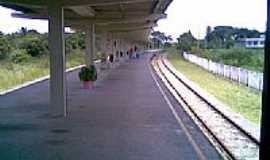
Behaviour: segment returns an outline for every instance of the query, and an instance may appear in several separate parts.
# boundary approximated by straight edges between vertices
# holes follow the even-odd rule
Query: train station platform
[[[92,90],[85,90],[80,88],[80,83],[77,75],[79,71],[75,71],[68,74],[68,96],[67,101],[69,114],[66,118],[49,116],[49,81],[44,81],[2,96],[0,96],[0,159],[7,160],[100,160],[171,160],[220,159],[219,154],[193,122],[171,97],[169,99],[172,105],[177,108],[177,113],[186,125],[191,137],[192,137],[198,148],[194,148],[184,131],[178,123],[170,109],[167,102],[157,86],[152,76],[148,61],[151,55],[145,55],[138,59],[133,59],[125,62],[113,70],[102,80],[98,82]],[[199,149],[203,155],[197,153]],[[165,94],[169,93],[164,88]]]

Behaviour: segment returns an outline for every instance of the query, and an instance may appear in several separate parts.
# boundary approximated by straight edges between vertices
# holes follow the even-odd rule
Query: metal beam
[[[154,26],[152,25],[145,25],[143,26],[128,27],[113,28],[99,28],[98,32],[99,31],[103,31],[116,32],[122,32],[129,31],[142,30],[146,29],[151,28]]]
[[[158,0],[57,0],[57,3],[64,7],[79,6],[83,5],[94,6],[102,6],[111,5],[128,4],[140,3],[149,2],[153,2]],[[48,5],[48,1],[46,0],[1,0],[0,4],[13,4],[32,7],[37,6],[46,6]]]
[[[101,25],[116,24],[132,23],[150,21],[155,21],[159,19],[166,18],[166,14],[151,14],[151,15],[140,17],[134,17],[116,18],[98,18],[98,19],[94,17],[92,18],[73,18],[65,17],[66,22],[65,22],[67,26],[78,25],[83,25],[93,23]],[[18,18],[38,19],[48,19],[48,17],[47,15],[29,14],[16,13],[12,13],[12,16]]]
[[[142,24],[123,24],[122,26],[117,24],[118,25],[112,24],[114,25],[98,26],[98,30],[108,30],[106,31],[115,30],[126,30],[136,28],[144,28],[148,27],[147,28],[155,27],[158,25],[155,23],[148,23],[150,24],[144,23],[140,23]]]
[[[157,0],[94,0],[88,1],[90,0],[79,0],[75,1],[65,0],[61,0],[63,1],[62,5],[65,6],[72,6],[81,5],[98,6],[114,5],[127,4],[132,4],[139,3],[150,2],[159,1]]]
[[[72,25],[85,24],[93,23],[101,25],[118,24],[132,23],[141,22],[151,21],[155,21],[159,19],[166,18],[166,14],[151,14],[151,15],[143,17],[129,17],[113,19],[114,18],[107,18],[101,19],[103,18],[98,19],[92,18],[75,18],[77,19],[68,18],[66,19],[67,23],[68,24],[72,26]]]
[[[75,12],[77,14],[81,16],[88,17],[88,16],[91,17],[95,16],[95,14],[96,14],[94,9],[92,7],[88,6],[71,6],[73,7],[68,7]]]

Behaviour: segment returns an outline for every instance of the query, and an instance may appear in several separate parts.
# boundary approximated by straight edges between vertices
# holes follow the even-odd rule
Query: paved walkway
[[[76,70],[68,75],[68,102],[69,114],[68,118],[50,118],[48,115],[48,91],[49,93],[48,80],[0,97],[0,159],[7,160],[98,160],[175,160],[179,159],[188,160],[198,159],[196,152],[190,144],[159,91],[151,76],[147,61],[149,57],[145,56],[139,60],[131,60],[127,63],[121,65],[113,71],[103,80],[97,83],[94,89],[91,91],[81,89]],[[189,128],[203,151],[207,159],[219,159],[219,155],[187,116],[184,121],[189,123]]]

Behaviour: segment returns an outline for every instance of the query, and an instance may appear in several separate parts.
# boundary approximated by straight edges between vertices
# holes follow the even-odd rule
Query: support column
[[[50,59],[50,111],[52,116],[67,116],[66,95],[66,75],[65,71],[66,67],[65,57],[65,53],[64,30],[64,11],[62,7],[51,1],[50,1],[48,6],[49,24],[49,37]]]
[[[263,83],[262,102],[262,109],[261,126],[260,145],[260,154],[259,159],[261,160],[265,160],[269,159],[270,153],[270,127],[270,100],[269,102],[270,96],[270,18],[270,0],[267,0],[267,15],[266,36],[265,44],[264,63],[264,79]]]
[[[118,61],[117,60],[117,56],[116,53],[117,49],[117,45],[118,41],[117,43],[116,33],[112,33],[112,53],[114,57],[114,62]]]
[[[116,43],[115,48],[114,54],[115,54],[116,61],[120,62],[118,61],[120,61],[120,57],[119,48],[120,42],[118,38],[118,36],[115,40]]]
[[[107,69],[107,60],[106,45],[106,41],[107,37],[106,33],[103,33],[99,36],[101,37],[100,41],[101,45],[100,43],[100,49],[102,57],[101,62],[101,70],[103,70]]]
[[[113,44],[112,37],[112,33],[108,32],[107,31],[106,38],[107,36],[106,41],[106,50],[107,56],[111,56],[109,55],[113,54]],[[112,64],[113,63],[109,62],[109,68],[112,68]]]
[[[123,60],[125,56],[126,52],[125,54],[124,43],[124,42],[122,38],[120,38],[119,42],[120,40],[120,52],[124,53],[123,54],[121,58]]]
[[[85,64],[88,66],[93,65],[93,61],[95,52],[95,25],[93,24],[91,24],[86,26],[86,32],[85,30],[86,35],[85,42],[86,47],[85,60]]]

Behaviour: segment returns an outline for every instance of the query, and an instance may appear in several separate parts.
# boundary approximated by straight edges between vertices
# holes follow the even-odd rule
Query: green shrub
[[[94,65],[89,66],[91,67],[85,67],[81,68],[81,71],[79,73],[79,77],[81,81],[96,81],[97,79],[97,73],[96,69]]]
[[[28,62],[30,60],[31,56],[27,54],[25,50],[16,50],[12,53],[11,57],[11,61],[15,63],[19,63]]]
[[[7,58],[8,55],[11,50],[10,44],[9,43],[7,39],[8,38],[6,38],[2,36],[0,36],[0,59],[3,59]]]
[[[80,32],[76,33],[69,34],[66,38],[66,42],[65,46],[66,52],[67,54],[72,53],[73,50],[78,50],[85,49],[85,34],[84,34]]]
[[[229,65],[238,66],[236,67],[241,67],[252,70],[261,71],[263,70],[264,60],[264,51],[261,49],[254,49],[236,48],[232,48],[230,49],[207,49],[203,50],[201,56],[205,58],[210,59],[213,61]]]
[[[46,39],[47,38],[35,37],[25,37],[23,42],[22,43],[21,45],[20,43],[20,49],[25,49],[27,53],[28,54],[32,56],[33,57],[35,57],[43,55],[48,53],[48,43]]]

